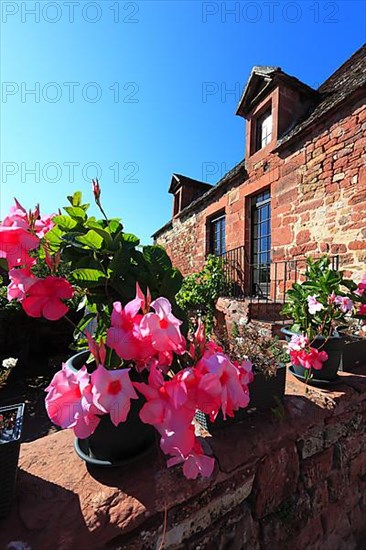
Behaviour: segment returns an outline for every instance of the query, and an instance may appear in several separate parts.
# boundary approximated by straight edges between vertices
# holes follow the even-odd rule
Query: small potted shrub
[[[249,360],[253,367],[253,375],[249,388],[250,402],[247,408],[236,411],[234,416],[224,422],[221,414],[213,424],[208,417],[200,414],[196,417],[204,427],[212,432],[228,423],[236,423],[246,418],[248,414],[258,411],[265,411],[276,407],[282,403],[284,399],[286,378],[286,363],[290,360],[287,351],[278,337],[269,337],[262,334],[255,328],[248,325],[240,325],[234,324],[231,339],[224,333],[218,337],[220,345],[233,362],[244,362]]]
[[[348,296],[353,302],[354,306],[346,320],[346,324],[337,329],[344,336],[345,344],[343,354],[343,367],[345,370],[354,368],[366,363],[366,274],[364,274],[360,282],[356,283],[349,280],[344,281],[344,285],[350,290]]]
[[[23,422],[24,410],[24,404],[17,404],[3,407],[0,407],[0,462],[1,466],[0,471],[0,517],[4,517],[10,513],[12,503],[15,493],[16,482],[21,435]]]
[[[293,326],[281,329],[288,341],[288,349],[292,363],[291,370],[296,376],[304,381],[319,385],[337,380],[337,372],[341,366],[344,343],[344,338],[336,328],[344,324],[354,307],[354,303],[351,299],[342,272],[331,269],[329,257],[325,256],[315,261],[308,257],[304,282],[293,284],[286,294],[287,301],[282,310],[283,314],[293,319]]]

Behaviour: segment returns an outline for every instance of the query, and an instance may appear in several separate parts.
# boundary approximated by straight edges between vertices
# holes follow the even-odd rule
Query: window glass
[[[221,255],[225,253],[226,249],[225,244],[225,217],[226,216],[222,215],[219,217],[211,220],[209,225],[210,237],[210,253],[217,255]]]

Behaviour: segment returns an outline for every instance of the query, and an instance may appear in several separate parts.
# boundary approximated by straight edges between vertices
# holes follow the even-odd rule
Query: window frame
[[[267,105],[263,112],[256,117],[255,122],[255,152],[265,148],[266,146],[270,144],[273,138],[273,114],[271,105]],[[270,123],[265,126],[265,124],[270,118]],[[263,128],[267,129],[266,130],[265,136],[263,132]],[[268,131],[268,126],[270,127],[270,131]]]
[[[208,235],[208,253],[218,256],[223,256],[226,252],[226,215],[225,211],[221,211],[211,216],[207,221]]]

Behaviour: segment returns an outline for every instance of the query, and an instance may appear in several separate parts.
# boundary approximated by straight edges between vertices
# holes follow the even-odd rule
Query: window
[[[256,151],[260,150],[271,142],[272,138],[272,114],[271,109],[267,109],[257,120],[256,125]]]
[[[221,214],[209,220],[209,251],[211,254],[220,255],[224,254],[226,250],[225,243],[225,214]]]
[[[270,279],[271,233],[271,212],[270,191],[268,190],[252,198],[252,210],[251,214],[252,220],[252,236],[251,240],[252,260],[252,291],[254,295],[268,295]]]

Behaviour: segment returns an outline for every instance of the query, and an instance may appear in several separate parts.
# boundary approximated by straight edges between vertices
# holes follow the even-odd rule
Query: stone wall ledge
[[[329,391],[305,386],[288,373],[284,407],[273,412],[253,414],[240,424],[228,427],[213,436],[203,434],[204,444],[216,458],[216,469],[211,479],[190,481],[183,478],[180,466],[167,470],[163,455],[155,448],[143,459],[117,469],[88,469],[73,451],[73,434],[68,429],[21,446],[17,492],[17,499],[10,517],[0,522],[0,548],[6,548],[10,541],[22,540],[33,550],[55,548],[59,550],[100,548],[147,549],[159,548],[165,517],[167,521],[163,548],[206,549],[272,549],[299,548],[348,550],[365,548],[366,528],[366,366],[357,368],[357,374],[340,373],[341,381]]]

